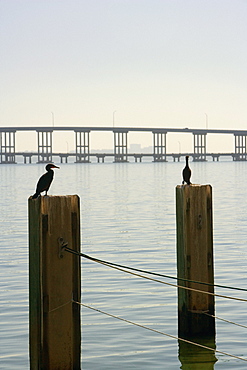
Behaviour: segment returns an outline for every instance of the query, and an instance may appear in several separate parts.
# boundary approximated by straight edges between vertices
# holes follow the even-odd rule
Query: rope
[[[188,287],[182,286],[175,284],[165,282],[152,278],[148,277],[129,271],[127,271],[122,268],[116,266],[116,264],[109,264],[105,261],[99,260],[88,256],[85,258],[87,258],[94,261],[111,268],[130,274],[134,276],[140,277],[145,279],[163,284],[170,286],[200,293],[218,297],[223,298],[225,298],[240,301],[247,302],[247,299],[244,299],[235,297],[231,297],[210,292],[200,290]],[[65,250],[74,254],[79,255],[83,257],[85,257],[85,255],[81,253],[74,251],[69,248],[65,247]]]
[[[206,312],[201,312],[203,313],[204,313],[204,314],[217,319],[231,324],[242,327],[247,329],[247,326],[233,322],[219,317],[212,315]]]
[[[114,315],[87,305],[79,302],[73,301],[75,303],[95,311],[106,315],[111,317],[122,321],[148,330],[165,336],[191,344],[202,348],[228,356],[238,359],[238,360],[247,361],[247,359],[238,356],[232,355],[228,353],[211,348],[182,338],[177,337],[173,335],[162,332],[137,323],[131,321]]]
[[[156,276],[158,276],[181,281],[189,282],[204,285],[216,287],[227,289],[237,290],[242,291],[246,291],[247,293],[247,289],[228,286],[203,282],[197,281],[192,280],[179,277],[176,277],[148,271],[131,267],[106,261],[92,257],[86,254],[75,251],[71,249],[66,246],[64,249],[65,250],[69,252],[80,256],[93,261],[95,262],[104,263],[110,266],[114,266],[123,268],[138,272],[149,274]]]

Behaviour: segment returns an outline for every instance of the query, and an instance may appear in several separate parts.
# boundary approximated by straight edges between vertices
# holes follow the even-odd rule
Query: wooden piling
[[[80,251],[80,225],[79,198],[76,194],[69,196],[42,196],[34,200],[30,197],[28,202],[29,208],[29,309],[30,331],[29,337],[30,345],[30,366],[31,370],[41,369],[50,370],[61,369],[65,370],[80,369],[81,326],[80,321],[80,306],[71,301],[80,301],[81,291],[80,257],[67,252],[61,253],[61,245],[63,241],[68,243],[68,247],[76,251]]]
[[[179,280],[179,278],[214,284],[213,247],[212,214],[212,189],[210,185],[184,185],[176,187],[176,210],[177,232],[177,269],[178,285],[214,293],[214,287],[211,285],[205,285]],[[188,338],[200,336],[215,336],[215,319],[208,315],[214,315],[214,296],[184,289],[178,287],[178,333],[180,337]]]

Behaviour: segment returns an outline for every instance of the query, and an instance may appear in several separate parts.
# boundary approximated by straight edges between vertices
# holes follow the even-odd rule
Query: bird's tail
[[[39,195],[39,193],[37,191],[32,197],[32,199],[36,199]]]

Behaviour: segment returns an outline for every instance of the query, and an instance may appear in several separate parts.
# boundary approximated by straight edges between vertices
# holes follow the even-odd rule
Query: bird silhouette
[[[191,170],[188,163],[189,159],[189,156],[186,156],[186,165],[183,170],[182,172],[183,178],[182,184],[186,183],[185,182],[189,185],[191,184],[190,180],[191,174]]]
[[[52,164],[47,164],[45,168],[47,172],[41,176],[39,180],[38,181],[35,194],[32,197],[32,199],[36,199],[40,194],[41,193],[45,191],[46,192],[45,194],[46,196],[49,189],[54,176],[54,172],[53,172],[52,168],[60,168]]]

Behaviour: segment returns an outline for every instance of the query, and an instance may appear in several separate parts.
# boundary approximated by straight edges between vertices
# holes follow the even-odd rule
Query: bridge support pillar
[[[166,136],[167,132],[165,131],[153,131],[153,162],[166,162]]]
[[[29,163],[31,164],[32,160],[32,154],[23,154],[24,162],[24,164]],[[28,163],[27,161],[28,159]]]
[[[234,134],[235,138],[235,155],[233,156],[233,160],[236,161],[244,161],[247,159],[246,142],[246,135],[242,134]]]
[[[105,160],[105,154],[98,154],[96,155],[97,159],[97,162],[100,163],[100,160],[103,164]]]
[[[44,130],[41,130],[37,131],[38,137],[38,163],[47,163],[52,162],[52,129],[46,130],[48,129]]]
[[[115,130],[113,131],[114,135],[114,162],[128,162],[128,156],[127,141],[127,137],[128,131],[124,130]]]
[[[206,161],[206,134],[203,134],[194,132],[193,134],[194,136],[194,151],[193,160],[196,161]]]
[[[76,159],[75,163],[90,163],[90,156],[89,139],[89,135],[90,131],[83,131],[79,130],[81,131],[75,131],[76,149]]]
[[[15,158],[15,132],[17,131],[3,131],[5,132],[0,132],[0,139],[1,159],[1,163],[6,163],[8,164],[13,163],[11,164],[16,163]]]

